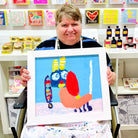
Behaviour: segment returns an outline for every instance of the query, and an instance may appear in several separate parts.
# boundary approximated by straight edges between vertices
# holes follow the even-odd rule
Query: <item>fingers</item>
[[[109,69],[111,68],[107,67],[107,77],[108,83],[110,86],[113,78],[113,72]]]
[[[21,78],[20,83],[24,86],[26,87],[27,86],[27,82],[32,78],[29,76],[29,71],[27,69],[23,68],[21,71]]]

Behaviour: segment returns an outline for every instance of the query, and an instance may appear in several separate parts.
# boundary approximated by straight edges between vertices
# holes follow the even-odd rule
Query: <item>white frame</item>
[[[74,122],[87,121],[106,120],[111,120],[110,100],[109,95],[109,88],[107,78],[107,70],[106,55],[105,48],[87,48],[85,49],[78,49],[58,50],[44,50],[28,52],[28,69],[30,73],[31,78],[28,82],[28,91],[27,95],[28,99],[27,104],[27,124],[28,126],[46,124],[54,124],[63,123]],[[82,113],[79,114],[77,113],[70,116],[69,115],[55,116],[54,117],[50,116],[35,116],[35,58],[40,58],[44,57],[49,58],[49,57],[74,56],[79,56],[82,55],[98,55],[99,57],[99,63],[101,79],[101,86],[103,105],[103,111],[101,112],[88,112],[88,114]]]

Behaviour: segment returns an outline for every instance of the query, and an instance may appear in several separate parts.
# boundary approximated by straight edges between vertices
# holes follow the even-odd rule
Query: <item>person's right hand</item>
[[[26,68],[22,68],[20,72],[21,73],[21,77],[20,82],[24,87],[27,87],[27,82],[32,78],[29,76],[29,72]]]

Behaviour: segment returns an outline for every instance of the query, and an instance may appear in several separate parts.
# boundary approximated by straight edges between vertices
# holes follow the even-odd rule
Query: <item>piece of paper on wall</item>
[[[83,5],[87,4],[87,0],[71,0],[71,4],[78,5]]]
[[[86,9],[85,12],[85,23],[90,25],[95,24],[100,24],[100,10],[96,9]]]
[[[7,0],[0,0],[0,5],[6,5],[7,4]]]
[[[54,26],[55,24],[55,10],[46,10],[46,15],[47,25],[50,26]]]
[[[103,12],[103,24],[118,24],[118,10],[113,9],[109,10],[111,9],[104,9]]]
[[[26,25],[25,16],[25,11],[18,11],[10,10],[9,13],[9,24],[12,26],[25,26]]]
[[[94,4],[107,4],[107,0],[91,0],[91,3]]]
[[[137,24],[137,19],[138,21],[137,17],[138,19],[138,10],[136,9],[123,9],[121,10],[122,12],[122,23],[125,24]]]
[[[138,0],[127,0],[127,4],[138,4]]]
[[[67,4],[68,2],[68,0],[52,0],[52,4]]]
[[[43,16],[43,10],[28,10],[28,11],[29,25],[32,26],[43,26],[44,24],[43,18],[44,14]]]
[[[20,5],[29,5],[30,1],[28,0],[13,0],[13,4]]]
[[[6,11],[0,11],[0,26],[6,26],[7,24],[7,16]]]
[[[34,4],[41,4],[39,5],[44,4],[49,4],[49,0],[34,0]]]
[[[124,4],[124,0],[110,0],[110,4]]]

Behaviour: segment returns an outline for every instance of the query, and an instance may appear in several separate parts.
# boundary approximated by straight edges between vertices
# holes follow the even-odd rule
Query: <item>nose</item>
[[[68,27],[68,31],[73,31],[73,26],[69,25]]]

